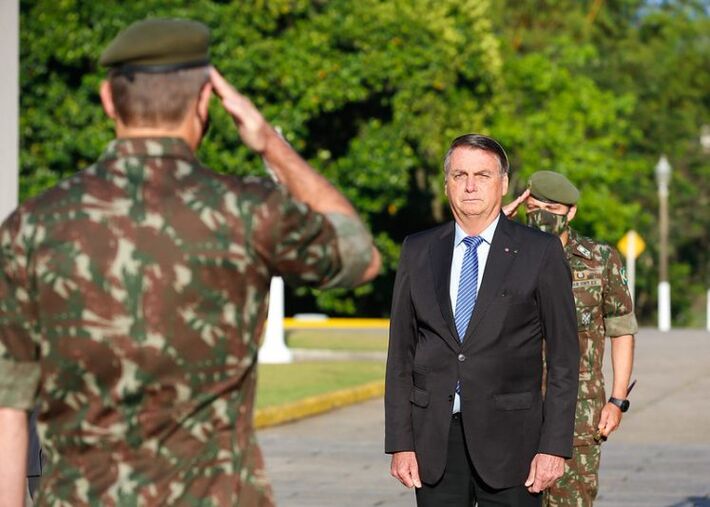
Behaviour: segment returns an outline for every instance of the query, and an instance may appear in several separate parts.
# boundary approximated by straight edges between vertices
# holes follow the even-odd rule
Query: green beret
[[[208,50],[210,34],[207,26],[199,22],[179,19],[148,19],[133,23],[117,35],[103,52],[99,61],[101,65],[127,72],[168,72],[181,69],[209,65],[209,55]]]
[[[577,203],[580,195],[579,191],[564,175],[550,171],[539,171],[532,174],[529,181],[529,186],[532,197],[545,202],[559,203],[571,206]]]

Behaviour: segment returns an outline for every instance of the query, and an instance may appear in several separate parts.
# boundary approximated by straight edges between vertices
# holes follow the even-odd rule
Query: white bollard
[[[289,363],[293,361],[293,357],[291,352],[287,347],[285,343],[285,337],[283,321],[284,319],[284,283],[282,277],[274,277],[271,279],[270,290],[268,316],[264,341],[259,352],[259,362],[266,364],[278,364]]]
[[[636,253],[636,241],[629,241],[628,250],[626,256],[626,269],[627,275],[628,289],[630,293],[632,304],[635,303],[635,267],[637,254]]]
[[[0,1],[0,59],[3,63],[3,75],[0,81],[0,142],[0,223],[17,207],[18,195],[19,111],[19,1]]]
[[[666,281],[658,283],[658,330],[665,332],[670,331],[671,327],[671,310],[670,306],[671,302],[670,284]]]

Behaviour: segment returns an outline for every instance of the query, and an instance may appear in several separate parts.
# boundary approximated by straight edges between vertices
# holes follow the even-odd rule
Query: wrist
[[[277,133],[265,119],[260,129],[260,135],[261,141],[260,145],[253,150],[262,157],[266,157],[269,151],[273,148],[274,144],[274,140],[282,141]]]
[[[627,412],[630,406],[630,403],[628,399],[617,398],[613,396],[609,398],[608,403],[617,407],[622,413]]]

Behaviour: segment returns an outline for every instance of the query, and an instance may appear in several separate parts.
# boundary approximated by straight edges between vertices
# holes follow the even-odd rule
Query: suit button
[[[461,362],[465,361],[466,358],[464,354],[459,354],[458,357],[458,361]]]

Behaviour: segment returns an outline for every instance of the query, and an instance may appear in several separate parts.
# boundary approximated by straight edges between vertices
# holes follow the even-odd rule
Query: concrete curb
[[[286,330],[311,329],[356,329],[360,330],[365,329],[389,329],[389,319],[343,318],[327,318],[320,320],[316,320],[289,318],[283,318],[284,326]]]
[[[257,429],[265,428],[294,421],[326,412],[338,408],[357,403],[384,395],[384,381],[376,381],[358,387],[346,389],[307,398],[293,403],[255,410],[254,424]]]

